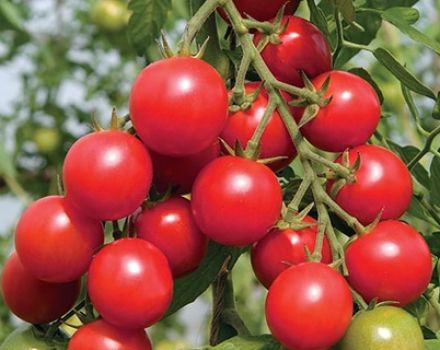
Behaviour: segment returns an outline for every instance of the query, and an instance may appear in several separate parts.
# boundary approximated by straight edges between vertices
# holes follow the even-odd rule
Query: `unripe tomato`
[[[32,326],[26,325],[18,328],[8,335],[4,342],[0,346],[0,350],[66,350],[66,344],[56,340],[52,339],[43,339],[43,337],[38,337],[35,331]]]
[[[61,283],[73,281],[79,278],[87,271],[95,251],[103,244],[104,238],[103,228],[101,223],[84,216],[67,207],[65,199],[60,196],[49,196],[36,201],[24,212],[18,223],[15,238],[16,249],[22,263],[35,277],[46,282]]]
[[[346,250],[346,262],[349,273],[348,279],[351,286],[368,302],[376,298],[380,301],[395,301],[404,306],[416,300],[425,290],[430,282],[432,270],[431,254],[423,237],[413,228],[405,223],[393,220],[379,222],[373,229],[351,243]]]
[[[321,108],[316,116],[301,128],[301,132],[307,139],[311,143],[319,149],[330,152],[340,152],[344,151],[348,148],[364,144],[371,136],[374,132],[379,122],[381,114],[380,101],[375,91],[368,82],[357,76],[351,73],[340,71],[330,71],[322,74],[312,80],[313,85],[319,90],[327,78],[331,79],[327,90],[324,96],[333,98],[327,106]]]
[[[335,199],[338,204],[351,215],[359,219],[362,224],[368,224],[374,221],[383,209],[381,220],[393,219],[397,219],[403,214],[410,204],[412,196],[412,180],[411,175],[403,161],[390,151],[382,147],[374,145],[362,145],[349,150],[349,164],[353,165],[357,157],[360,156],[360,168],[355,173],[356,182],[344,185],[336,195]],[[327,191],[330,192],[334,182],[328,181]],[[343,158],[341,155],[335,162],[340,164]]]
[[[199,175],[194,184],[192,194],[192,210],[197,224],[204,234],[216,242],[226,245],[244,246],[255,242],[265,236],[278,219],[280,215],[282,200],[281,188],[274,173],[267,167],[254,161],[238,157],[226,156],[217,159],[206,166]]]
[[[133,124],[139,136],[148,148],[165,155],[178,156],[183,156],[200,152],[210,146],[218,137],[226,122],[228,113],[228,101],[227,92],[224,82],[218,72],[211,66],[202,60],[190,57],[173,57],[154,62],[142,70],[133,85],[130,97],[130,113]]]
[[[261,53],[262,57],[270,70],[278,80],[292,85],[300,86],[304,85],[300,72],[302,71],[311,79],[324,72],[331,70],[332,62],[331,50],[328,43],[322,33],[313,24],[302,18],[295,16],[284,16],[283,22],[288,21],[288,25],[284,32],[279,35],[281,43],[276,45],[269,43]],[[257,33],[254,38],[256,45],[262,38],[262,33]]]
[[[161,251],[149,242],[141,239],[124,238],[113,242],[99,251],[94,258],[90,266],[88,277],[88,292],[93,305],[105,321],[115,326],[130,329],[144,328],[158,321],[165,313],[172,299],[173,285],[172,275],[167,259]]]
[[[180,277],[189,273],[196,269],[205,255],[207,248],[208,239],[199,229],[194,220],[191,210],[191,204],[189,200],[179,196],[175,196],[157,204],[153,207],[144,209],[140,215],[135,219],[135,226],[138,237],[146,240],[153,244],[163,252],[168,259],[172,273],[175,278]]]
[[[412,315],[400,308],[391,306],[380,306],[372,310],[359,312],[354,318],[349,328],[342,341],[342,350],[401,350],[405,349],[418,350],[425,350],[423,335],[420,327],[417,321]]]
[[[303,219],[303,224],[311,224],[313,226],[298,230],[288,229],[280,229],[274,228],[261,240],[254,245],[251,251],[251,260],[253,269],[260,282],[268,289],[278,275],[291,266],[306,262],[305,246],[312,253],[316,244],[317,230],[317,224],[314,218],[308,216]],[[332,262],[332,255],[328,239],[324,236],[322,251],[322,262],[328,264]]]
[[[267,107],[269,98],[266,90],[263,88],[250,108],[246,110],[239,110],[238,112],[230,113],[227,124],[222,132],[220,137],[234,149],[237,139],[244,148],[252,137],[262,118]],[[296,155],[296,150],[289,134],[278,112],[274,111],[269,120],[261,139],[260,159],[284,156],[288,158],[267,165],[275,171],[282,169],[290,163]],[[262,82],[253,82],[245,85],[245,90],[247,94],[254,93]]]
[[[91,16],[92,22],[101,28],[107,31],[116,32],[121,30],[125,28],[128,22],[130,14],[125,3],[119,0],[98,0],[92,9]]]
[[[16,316],[30,323],[37,324],[48,323],[57,319],[67,312],[73,306],[79,295],[81,283],[80,280],[61,284],[54,284],[38,280],[27,270],[23,266],[19,259],[17,254],[13,253],[5,263],[2,274],[2,286],[3,296],[5,303]]]
[[[142,329],[125,329],[111,325],[103,320],[98,320],[83,326],[74,334],[69,343],[68,350],[148,350],[152,349],[151,344],[144,330]]]
[[[322,263],[309,262],[293,266],[280,274],[270,287],[266,301],[266,317],[268,325],[274,337],[284,346],[289,349],[313,350],[330,348],[342,338],[350,323],[353,309],[351,293],[347,282],[337,271]]]
[[[171,187],[176,188],[176,192],[180,194],[185,194],[191,192],[192,186],[199,172],[210,162],[220,156],[220,144],[218,139],[207,148],[197,153],[191,155],[180,157],[175,157],[163,155],[150,150],[154,171],[153,178],[153,183],[159,192],[165,192]]]
[[[63,176],[67,202],[80,212],[92,218],[99,220],[116,220],[129,215],[139,207],[146,197],[150,188],[152,179],[152,166],[150,156],[142,143],[135,137],[126,132],[117,130],[94,132],[82,137],[74,143],[67,153],[64,163]]]
[[[56,150],[59,146],[61,142],[60,133],[54,128],[37,128],[34,133],[32,138],[36,145],[39,152],[44,153],[50,153]]]

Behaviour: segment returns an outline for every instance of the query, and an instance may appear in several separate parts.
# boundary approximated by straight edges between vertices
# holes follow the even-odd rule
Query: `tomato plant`
[[[381,301],[394,301],[403,306],[417,299],[426,289],[431,279],[432,265],[430,251],[424,239],[415,229],[403,222],[389,220],[378,223],[373,229],[350,244],[346,251],[346,261],[349,273],[348,279],[353,288],[357,290],[368,302],[375,298]]]

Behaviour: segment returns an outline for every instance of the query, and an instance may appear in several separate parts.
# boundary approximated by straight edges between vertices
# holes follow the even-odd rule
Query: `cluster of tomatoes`
[[[252,265],[259,280],[269,290],[266,303],[266,318],[273,335],[288,349],[327,349],[341,340],[361,316],[352,321],[353,303],[350,286],[367,301],[393,301],[400,307],[415,301],[426,289],[431,277],[431,257],[426,243],[416,230],[398,219],[408,207],[412,194],[411,176],[403,162],[387,149],[366,143],[377,127],[381,114],[379,100],[374,89],[364,80],[350,73],[331,70],[332,58],[326,39],[310,22],[298,17],[285,15],[278,43],[268,43],[260,54],[278,81],[299,86],[304,85],[301,70],[308,76],[317,92],[325,85],[325,96],[332,98],[301,129],[303,136],[319,150],[344,154],[335,160],[350,170],[352,176],[343,183],[334,178],[327,180],[327,191],[342,208],[365,225],[375,223],[347,245],[345,251],[348,279],[328,265],[333,259],[331,244],[324,238],[321,262],[306,261],[305,246],[313,252],[318,231],[315,218],[308,216],[286,228],[276,227],[281,218],[282,190],[275,173],[293,160],[297,152],[277,110],[273,111],[261,140],[260,157],[279,159],[268,166],[254,160],[234,155],[221,155],[220,138],[232,147],[238,142],[244,145],[250,140],[269,103],[269,97],[261,82],[250,82],[245,85],[247,103],[229,111],[228,92],[222,79],[215,69],[200,59],[189,57],[165,58],[144,68],[135,81],[130,98],[130,116],[136,135],[116,128],[95,131],[79,139],[68,151],[63,168],[64,196],[49,196],[36,201],[22,215],[16,230],[16,251],[5,264],[2,279],[3,296],[11,311],[24,320],[37,324],[52,322],[71,309],[79,295],[82,275],[87,274],[87,295],[101,318],[81,327],[70,340],[69,349],[151,349],[150,343],[143,329],[163,318],[172,299],[173,279],[193,272],[205,256],[208,240],[230,246],[251,246]],[[132,225],[127,234],[103,246],[104,240],[103,222],[112,220],[118,232],[118,220],[130,218]],[[160,192],[172,188],[173,193],[154,203],[145,201],[152,185]],[[247,8],[252,1],[235,1],[240,9],[260,20],[270,19]],[[301,123],[302,109],[292,106],[292,115]],[[273,1],[275,15],[285,1]],[[342,343],[345,349],[355,349],[349,339]],[[258,32],[254,38],[256,44],[265,37]],[[420,330],[413,338],[419,342],[423,340]],[[287,4],[293,10],[298,2],[291,1]]]

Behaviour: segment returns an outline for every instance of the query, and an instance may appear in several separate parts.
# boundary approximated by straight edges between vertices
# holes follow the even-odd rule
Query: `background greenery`
[[[93,14],[96,3],[92,1],[55,0],[19,1],[0,0],[0,240],[0,264],[11,251],[14,225],[21,210],[33,199],[57,192],[57,179],[65,153],[74,140],[89,130],[91,116],[95,115],[105,124],[110,118],[111,106],[115,106],[121,115],[127,113],[128,96],[132,81],[143,66],[161,57],[155,41],[159,28],[164,27],[172,45],[178,40],[192,11],[202,1],[177,0],[157,1],[133,0],[130,6],[143,21],[137,20],[119,30],[106,30]],[[420,126],[429,132],[439,125],[438,119],[432,117],[434,101],[420,95],[414,96],[421,119],[415,119],[406,105],[400,83],[371,54],[364,52],[352,58],[359,51],[343,49],[335,62],[336,66],[348,69],[355,67],[366,67],[384,95],[383,120],[374,140],[379,143],[386,141],[390,147],[408,161],[424,146],[427,137],[420,132]],[[366,45],[377,35],[373,46],[387,48],[395,57],[434,91],[440,91],[440,56],[397,29],[392,20],[382,22],[378,15],[360,13],[358,19],[367,31],[348,29],[346,35],[351,41]],[[440,231],[440,173],[437,181],[433,181],[436,169],[440,169],[440,163],[433,167],[432,156],[423,159],[413,172],[420,183],[415,187],[417,192],[406,220],[410,221],[434,243],[438,242],[435,232]],[[252,331],[261,334],[266,330],[262,309],[265,292],[258,286],[244,254],[239,260],[234,276],[238,308]],[[181,316],[173,316],[149,332],[156,343],[166,338],[175,339],[184,338],[193,343],[206,343],[208,325],[207,318],[208,303],[200,301]],[[440,2],[436,0],[399,0],[393,1],[370,0],[353,2],[357,5],[367,3],[370,7],[383,10],[391,6],[414,6],[420,11],[420,18],[412,12],[402,19],[430,37],[435,43],[440,43]],[[0,341],[17,325],[0,299]],[[327,16],[328,33],[334,33],[335,25],[331,20],[330,0],[323,0],[319,6]],[[428,326],[426,333],[440,329],[435,316],[421,321]],[[308,18],[308,9],[304,0],[298,13]],[[421,314],[426,306],[422,304],[414,306],[413,312]],[[426,186],[436,196],[422,197]],[[440,254],[440,245],[433,244],[435,255]],[[433,150],[440,148],[440,141],[434,141]],[[220,30],[225,27],[218,18]],[[209,294],[204,293],[205,300],[209,299]],[[334,34],[328,34],[331,41]]]

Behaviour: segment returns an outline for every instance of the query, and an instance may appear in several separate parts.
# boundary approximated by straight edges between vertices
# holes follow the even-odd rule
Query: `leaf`
[[[430,38],[420,31],[407,23],[405,15],[407,15],[407,11],[399,11],[398,8],[392,8],[385,11],[382,14],[383,19],[391,23],[399,29],[403,33],[415,41],[420,43],[440,54],[440,43]]]
[[[387,20],[389,19],[387,18],[397,18],[402,21],[403,21],[408,24],[413,24],[417,22],[420,17],[419,11],[417,9],[408,7],[393,7],[384,11],[382,17]]]
[[[355,9],[352,0],[335,0],[335,4],[339,11],[342,15],[345,20],[349,23],[352,23],[355,19]]]
[[[141,56],[145,54],[149,46],[154,43],[154,40],[159,37],[161,28],[163,27],[166,21],[170,6],[171,6],[171,0],[130,0],[128,7],[132,12],[128,25],[128,29],[129,37],[133,44],[139,56]]]
[[[417,197],[413,196],[409,207],[407,211],[408,214],[420,219],[427,222],[427,218],[431,216],[423,206],[420,201]]]
[[[168,316],[174,313],[184,306],[192,302],[207,289],[217,276],[227,257],[231,256],[229,267],[233,266],[243,250],[239,248],[226,247],[210,241],[207,254],[198,269],[189,275],[179,279],[175,280],[174,287],[174,295],[172,303],[165,316]]]
[[[431,339],[429,340],[425,340],[425,350],[439,350],[440,348],[440,340],[435,339]]]
[[[377,9],[385,9],[398,6],[401,7],[411,7],[419,1],[420,0],[394,0],[390,1],[378,0],[370,0],[371,4],[371,6]]]
[[[317,26],[320,30],[325,36],[330,43],[331,41],[331,37],[330,32],[324,12],[320,8],[316,6],[315,0],[307,0],[307,3],[310,10],[310,21]]]
[[[373,79],[369,73],[369,72],[362,68],[353,68],[348,71],[364,79],[365,80],[373,87],[377,94],[379,98],[380,102],[381,105],[384,101],[384,97],[382,92],[377,84]]]
[[[435,100],[436,96],[435,95],[430,88],[425,85],[417,78],[396,60],[396,58],[387,50],[382,48],[378,48],[373,51],[374,55],[379,62],[386,68],[401,82],[409,89],[419,94],[430,98]]]
[[[435,119],[439,120],[440,118],[440,91],[437,96],[437,99],[432,112],[432,117]]]
[[[230,339],[216,346],[210,347],[205,347],[197,350],[282,350],[283,348],[272,336],[268,335],[260,335],[262,336],[248,337],[244,337],[238,336]]]
[[[440,257],[440,232],[435,232],[430,235],[424,237],[430,249],[430,252],[435,255],[435,256]]]
[[[22,25],[23,19],[17,5],[12,3],[8,0],[0,0],[0,19],[4,19],[0,22],[3,22],[2,25],[6,25],[12,29],[22,31],[24,30]]]
[[[438,157],[434,157],[431,163],[430,170],[430,198],[431,202],[435,205],[440,206],[440,160]]]

